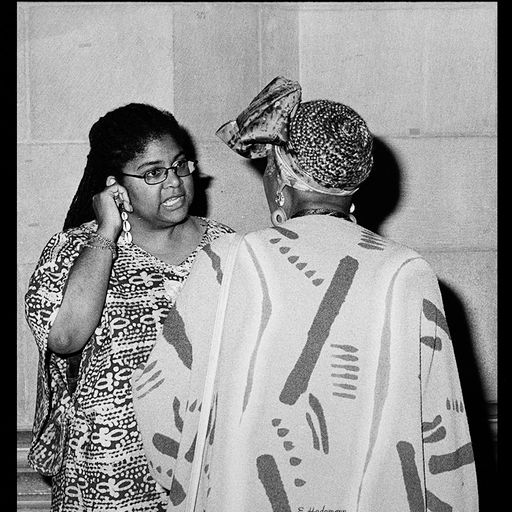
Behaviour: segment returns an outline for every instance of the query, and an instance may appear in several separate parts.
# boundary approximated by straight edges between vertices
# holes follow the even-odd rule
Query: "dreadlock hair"
[[[83,175],[69,209],[63,226],[64,230],[78,226],[95,218],[92,202],[93,196],[105,188],[106,178],[111,175],[120,181],[122,177],[122,169],[128,162],[144,151],[147,144],[168,134],[186,151],[187,145],[184,131],[171,113],[148,104],[140,103],[131,103],[110,111],[94,123],[89,132],[89,139],[90,149]]]

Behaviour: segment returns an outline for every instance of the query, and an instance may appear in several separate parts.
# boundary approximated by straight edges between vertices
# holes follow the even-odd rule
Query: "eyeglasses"
[[[173,163],[169,168],[161,167],[152,169],[147,171],[142,175],[123,173],[123,175],[137,178],[144,179],[145,183],[149,185],[155,185],[164,182],[168,176],[169,170],[171,170],[179,177],[185,177],[190,175],[195,169],[195,165],[197,161],[180,160]]]

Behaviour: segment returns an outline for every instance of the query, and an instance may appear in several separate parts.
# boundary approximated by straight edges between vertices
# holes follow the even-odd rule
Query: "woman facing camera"
[[[29,455],[31,465],[43,474],[52,476],[52,511],[132,512],[164,510],[168,493],[150,476],[133,410],[130,378],[135,368],[144,363],[156,339],[157,327],[166,316],[200,249],[231,229],[213,220],[188,215],[194,196],[193,173],[196,165],[186,150],[184,132],[170,113],[146,104],[131,103],[109,112],[93,125],[89,133],[90,150],[83,176],[68,213],[62,232],[55,234],[46,245],[30,281],[26,299],[26,316],[39,350],[38,392],[33,441]]]
[[[299,83],[279,77],[267,85],[236,120],[224,124],[216,134],[232,149],[246,158],[268,157],[263,182],[273,226],[244,235],[231,234],[213,242],[198,255],[193,271],[165,322],[146,364],[134,373],[133,383],[136,414],[154,477],[170,491],[168,510],[218,512],[338,510],[348,512],[478,510],[474,460],[457,368],[437,280],[429,264],[416,252],[357,225],[351,199],[368,176],[372,166],[372,136],[364,120],[351,107],[329,100],[302,101]],[[150,388],[156,376],[165,381],[157,388]],[[225,315],[222,329],[217,321]]]

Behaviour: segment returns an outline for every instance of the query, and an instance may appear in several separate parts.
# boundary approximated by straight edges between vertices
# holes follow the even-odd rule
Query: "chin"
[[[165,216],[165,223],[174,225],[182,223],[187,220],[189,216],[189,212],[188,209],[184,210],[183,209],[179,209],[179,210],[171,212],[170,212],[166,215]]]

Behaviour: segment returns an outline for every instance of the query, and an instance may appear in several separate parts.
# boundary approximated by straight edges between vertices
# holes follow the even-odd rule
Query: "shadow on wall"
[[[385,220],[398,206],[401,192],[401,184],[399,164],[391,150],[383,141],[374,136],[373,147],[373,155],[374,159],[371,173],[354,196],[354,202],[356,209],[354,213],[356,217],[358,224],[374,232],[384,236],[380,231],[382,225]]]
[[[209,187],[213,178],[203,174],[199,162],[196,166],[196,171],[192,175],[194,187],[194,200],[189,210],[191,215],[204,217],[208,217],[209,207],[208,203],[207,190]],[[195,144],[189,131],[185,127],[181,126],[184,138],[183,143],[186,156],[191,160],[197,160],[197,152]]]
[[[496,480],[497,474],[496,448],[488,420],[489,412],[483,392],[483,383],[479,372],[474,349],[474,341],[465,310],[460,299],[454,291],[439,279],[440,286],[447,322],[449,327],[462,389],[465,407],[469,425],[475,461],[479,493],[479,503],[481,511],[493,510],[492,505],[497,494]]]

